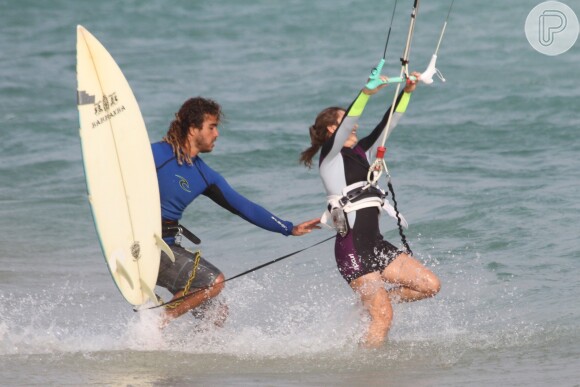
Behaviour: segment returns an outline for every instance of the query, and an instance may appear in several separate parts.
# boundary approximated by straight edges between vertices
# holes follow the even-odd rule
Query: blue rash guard
[[[251,223],[266,230],[279,233],[287,236],[292,233],[293,226],[291,222],[280,219],[262,207],[244,197],[233,189],[221,175],[212,169],[198,156],[194,157],[192,165],[185,164],[179,165],[170,144],[163,142],[151,144],[157,172],[160,194],[162,218],[166,220],[176,221],[180,220],[186,207],[201,194],[209,198],[222,207]],[[174,238],[165,238],[166,242],[170,245],[174,243]]]

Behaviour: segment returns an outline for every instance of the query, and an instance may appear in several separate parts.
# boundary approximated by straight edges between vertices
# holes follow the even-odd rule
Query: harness
[[[386,200],[387,193],[375,185],[370,184],[365,181],[361,181],[343,188],[340,195],[331,195],[327,197],[328,203],[326,211],[321,215],[321,223],[336,230],[341,236],[345,236],[349,230],[348,220],[346,215],[351,212],[364,208],[375,207],[383,209],[390,217],[397,219],[397,215],[395,210],[391,204]],[[408,228],[408,224],[400,212],[399,214],[403,227]]]
[[[162,238],[175,238],[183,236],[187,239],[193,243],[198,245],[201,244],[201,240],[194,234],[182,225],[178,223],[178,221],[174,220],[162,219]]]

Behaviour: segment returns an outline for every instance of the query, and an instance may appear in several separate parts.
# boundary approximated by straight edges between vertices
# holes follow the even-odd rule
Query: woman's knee
[[[426,297],[431,297],[436,295],[441,289],[441,284],[439,279],[434,273],[413,257],[405,253],[398,256],[382,273],[383,278],[390,283],[400,284],[422,294]]]
[[[439,279],[432,271],[429,277],[427,291],[428,296],[432,297],[439,293],[441,289],[441,283]]]

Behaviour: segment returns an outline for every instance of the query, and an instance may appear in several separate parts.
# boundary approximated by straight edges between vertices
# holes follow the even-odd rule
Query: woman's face
[[[356,134],[358,126],[357,123],[352,130],[349,136],[345,142],[343,146],[346,147],[353,147],[359,141]],[[345,112],[341,110],[336,113],[337,123],[327,127],[328,132],[328,136],[331,136],[338,128],[344,117]]]

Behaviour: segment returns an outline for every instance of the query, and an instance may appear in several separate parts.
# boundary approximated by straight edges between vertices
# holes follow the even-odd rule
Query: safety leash
[[[195,279],[197,271],[201,257],[201,251],[197,250],[195,254],[194,261],[194,265],[190,275],[186,284],[183,291],[183,295],[189,294],[190,289],[194,279]],[[183,303],[183,300],[174,300],[167,303],[166,308],[170,309],[174,309]]]
[[[376,184],[383,172],[388,174],[388,170],[384,159],[384,155],[386,151],[385,144],[388,134],[400,89],[401,83],[397,83],[395,92],[385,127],[381,144],[377,149],[377,154],[374,162],[370,166],[367,177],[368,182],[371,184]],[[419,5],[419,0],[414,0],[407,37],[406,43],[403,55],[400,59],[401,61],[401,68],[400,79],[408,78],[408,67],[410,51]]]
[[[398,227],[402,242],[408,253],[412,255],[412,251],[406,239],[401,222],[401,219],[391,181],[391,177],[384,157],[386,150],[385,144],[391,130],[390,127],[401,84],[402,82],[417,81],[417,78],[409,75],[408,67],[410,50],[419,6],[419,0],[414,0],[406,43],[403,55],[401,58],[401,72],[399,77],[392,77],[385,80],[381,79],[381,73],[384,63],[394,17],[398,0],[395,0],[395,3],[387,36],[383,57],[372,71],[366,87],[370,89],[373,89],[383,84],[397,83],[396,89],[383,134],[381,145],[377,147],[377,151],[375,159],[368,169],[367,180],[370,185],[376,185],[381,175],[384,173],[393,199],[394,209],[396,214]],[[441,31],[439,37],[435,51],[426,69],[421,75],[419,80],[426,84],[433,84],[433,75],[437,74],[441,81],[446,82],[440,71],[436,67],[436,62],[438,53],[453,6],[455,0],[452,0],[450,5]]]
[[[298,250],[275,259],[242,272],[221,282],[224,283],[256,271],[270,265],[295,255],[299,253],[312,248],[330,240],[335,238],[337,236],[334,235],[332,236],[305,248]],[[191,292],[183,295],[170,301],[162,303],[158,305],[147,308],[141,309],[134,309],[134,311],[138,311],[145,310],[154,309],[162,307],[166,307],[172,304],[179,303],[191,296],[197,293],[208,289],[213,286],[218,284],[214,284],[212,285],[203,287]]]
[[[388,179],[388,188],[391,194],[393,203],[393,207],[395,211],[397,219],[397,224],[401,240],[407,251],[408,255],[414,255],[407,241],[406,235],[404,233],[400,213],[398,209],[398,203],[397,203],[393,186],[390,177]]]

